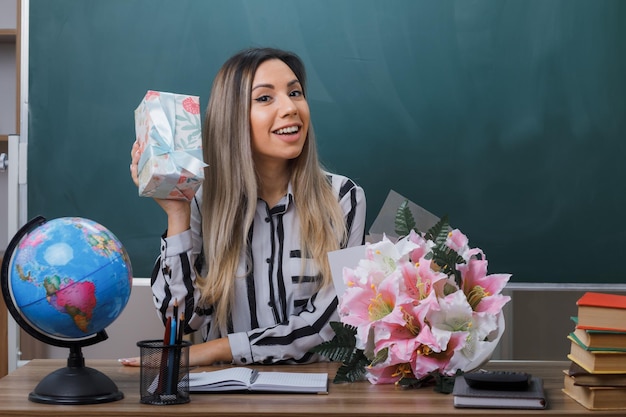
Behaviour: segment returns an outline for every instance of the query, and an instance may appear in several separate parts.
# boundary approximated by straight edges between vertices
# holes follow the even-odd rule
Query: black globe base
[[[110,378],[98,370],[84,366],[84,361],[80,347],[72,347],[68,361],[68,366],[57,370],[44,377],[29,395],[29,400],[38,403],[68,405],[90,404],[110,402],[123,399],[124,395]]]
[[[66,367],[56,370],[41,380],[34,390],[29,395],[29,400],[39,403],[72,405],[110,402],[119,400],[124,397],[123,393],[119,391],[111,379],[99,371],[89,367],[77,368]]]

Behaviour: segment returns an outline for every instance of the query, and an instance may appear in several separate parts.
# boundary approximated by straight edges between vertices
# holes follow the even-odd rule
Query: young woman
[[[309,349],[333,337],[329,322],[337,319],[337,301],[326,253],[330,251],[363,243],[366,203],[363,190],[348,178],[324,171],[319,162],[305,91],[305,71],[302,61],[294,53],[268,48],[256,48],[239,52],[226,62],[215,77],[203,127],[203,154],[207,165],[204,183],[192,201],[156,200],[168,215],[168,228],[161,241],[161,254],[155,266],[152,278],[153,297],[157,310],[164,320],[171,315],[175,300],[184,312],[187,334],[201,329],[204,342],[192,345],[189,365],[204,365],[221,362],[240,364],[263,363],[304,363],[319,360]],[[140,155],[139,146],[134,144],[132,150],[131,176],[137,185],[137,165]],[[137,358],[120,360],[125,365],[139,365]]]

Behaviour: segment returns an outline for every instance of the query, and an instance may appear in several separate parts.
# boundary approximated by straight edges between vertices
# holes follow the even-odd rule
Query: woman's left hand
[[[224,337],[219,339],[209,341],[191,346],[189,354],[189,366],[204,366],[211,365],[218,362],[224,362],[228,363],[232,362],[232,355],[228,338]],[[129,358],[117,359],[122,365],[126,366],[137,367],[141,365],[140,357],[133,357]]]
[[[132,357],[130,358],[122,358],[118,359],[118,362],[125,366],[129,366],[136,367],[140,366],[140,357]]]

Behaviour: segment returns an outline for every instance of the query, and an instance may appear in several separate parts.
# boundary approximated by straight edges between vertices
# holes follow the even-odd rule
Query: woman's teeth
[[[296,133],[299,129],[299,127],[297,126],[290,126],[292,127],[288,127],[280,129],[275,131],[276,134],[291,134]]]

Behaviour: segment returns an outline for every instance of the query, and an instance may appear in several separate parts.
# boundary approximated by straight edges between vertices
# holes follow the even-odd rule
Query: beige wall
[[[574,328],[574,324],[569,318],[577,314],[576,302],[586,290],[582,289],[564,289],[558,290],[530,291],[516,291],[512,306],[513,324],[511,331],[514,344],[510,359],[523,360],[566,360],[570,349],[570,342],[566,337]],[[619,294],[626,294],[626,291],[615,291],[600,288],[592,290],[599,292],[615,292]],[[614,286],[623,290],[623,284],[622,287]]]

